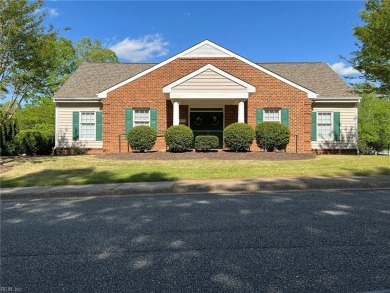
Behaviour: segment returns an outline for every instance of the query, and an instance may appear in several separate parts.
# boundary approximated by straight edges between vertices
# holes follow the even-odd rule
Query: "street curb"
[[[127,183],[98,184],[80,185],[72,185],[45,187],[40,186],[36,187],[16,188],[2,188],[1,193],[1,199],[7,200],[12,199],[66,198],[73,197],[107,196],[122,195],[143,195],[160,194],[207,193],[253,193],[265,191],[297,191],[326,189],[330,190],[345,189],[384,188],[390,188],[390,176],[386,175],[380,175],[378,176],[364,176],[330,177],[321,176],[313,177],[274,177],[242,179],[191,180],[151,182]]]

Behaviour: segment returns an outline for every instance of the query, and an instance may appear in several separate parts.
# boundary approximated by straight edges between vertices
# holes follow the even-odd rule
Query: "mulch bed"
[[[223,150],[218,151],[202,152],[191,151],[180,153],[174,153],[162,151],[153,151],[144,153],[134,152],[114,154],[101,154],[97,155],[98,158],[105,159],[128,160],[206,160],[251,160],[274,161],[297,160],[307,160],[314,159],[317,155],[309,153],[297,153],[275,152],[262,152],[258,151],[248,152],[235,152]]]

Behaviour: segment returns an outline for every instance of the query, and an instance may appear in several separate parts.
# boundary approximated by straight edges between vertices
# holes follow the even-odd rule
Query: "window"
[[[134,117],[133,122],[134,126],[145,125],[150,126],[150,113],[149,109],[135,109],[134,112]]]
[[[280,122],[280,110],[276,109],[264,109],[264,121],[273,121]]]
[[[80,139],[93,140],[95,139],[95,133],[96,135],[95,126],[96,123],[95,118],[95,112],[81,112],[80,127]]]
[[[332,128],[333,130],[332,123],[332,113],[328,112],[329,113],[317,113],[317,136],[318,140],[331,140],[333,139],[332,134]]]

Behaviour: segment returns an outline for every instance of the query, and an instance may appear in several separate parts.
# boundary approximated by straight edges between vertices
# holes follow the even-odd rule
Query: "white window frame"
[[[140,108],[136,109],[133,109],[133,127],[139,126],[141,125],[150,126],[150,109],[144,108]],[[148,115],[148,120],[138,120],[136,118],[136,112],[138,112],[139,111],[147,111]],[[141,123],[139,122],[145,122],[147,121],[148,123],[149,124]],[[136,124],[139,123],[141,124]]]
[[[326,112],[317,112],[316,119],[317,137],[317,141],[334,141],[334,133],[333,128],[334,130],[334,125],[333,112],[328,111]],[[320,124],[323,125],[330,125],[330,135],[329,140],[320,137],[320,133],[319,128]],[[321,114],[330,114],[330,123],[321,123],[319,122],[319,118]]]
[[[79,133],[79,140],[91,141],[96,140],[96,111],[80,111]],[[85,125],[92,125],[93,137],[84,137],[83,134],[83,126],[87,126]],[[85,122],[83,122],[83,114],[93,114],[93,122],[89,121]]]
[[[273,108],[267,108],[263,109],[263,121],[266,122],[277,122],[281,123],[281,109]],[[267,111],[271,111],[278,112],[278,120],[267,120],[266,117],[266,113]]]

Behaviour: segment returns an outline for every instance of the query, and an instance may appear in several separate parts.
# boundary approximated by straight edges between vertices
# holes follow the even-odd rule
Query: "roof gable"
[[[210,76],[214,79],[218,79],[220,84],[221,80],[225,83],[225,87],[229,86],[231,91],[234,88],[244,90],[249,93],[255,92],[255,87],[225,72],[210,64],[208,64],[197,70],[168,85],[163,88],[163,93],[169,93],[173,90],[179,89],[187,84],[192,80],[196,80],[198,84],[203,82],[209,78]]]
[[[222,51],[216,47],[211,45],[212,44],[205,43],[201,43],[201,45],[192,47],[192,50],[187,53],[182,55],[181,58],[195,58],[214,57],[231,57],[230,55],[225,52]]]
[[[103,91],[98,94],[98,98],[106,98],[108,93],[147,74],[175,60],[179,58],[187,58],[193,54],[198,54],[202,53],[202,57],[206,57],[215,58],[217,54],[221,56],[218,57],[232,57],[237,59],[263,72],[280,80],[285,83],[290,85],[298,89],[307,93],[309,99],[315,99],[318,94],[293,82],[275,73],[232,52],[208,40],[202,42],[160,63],[138,74],[115,85]],[[204,52],[208,52],[207,54]]]

